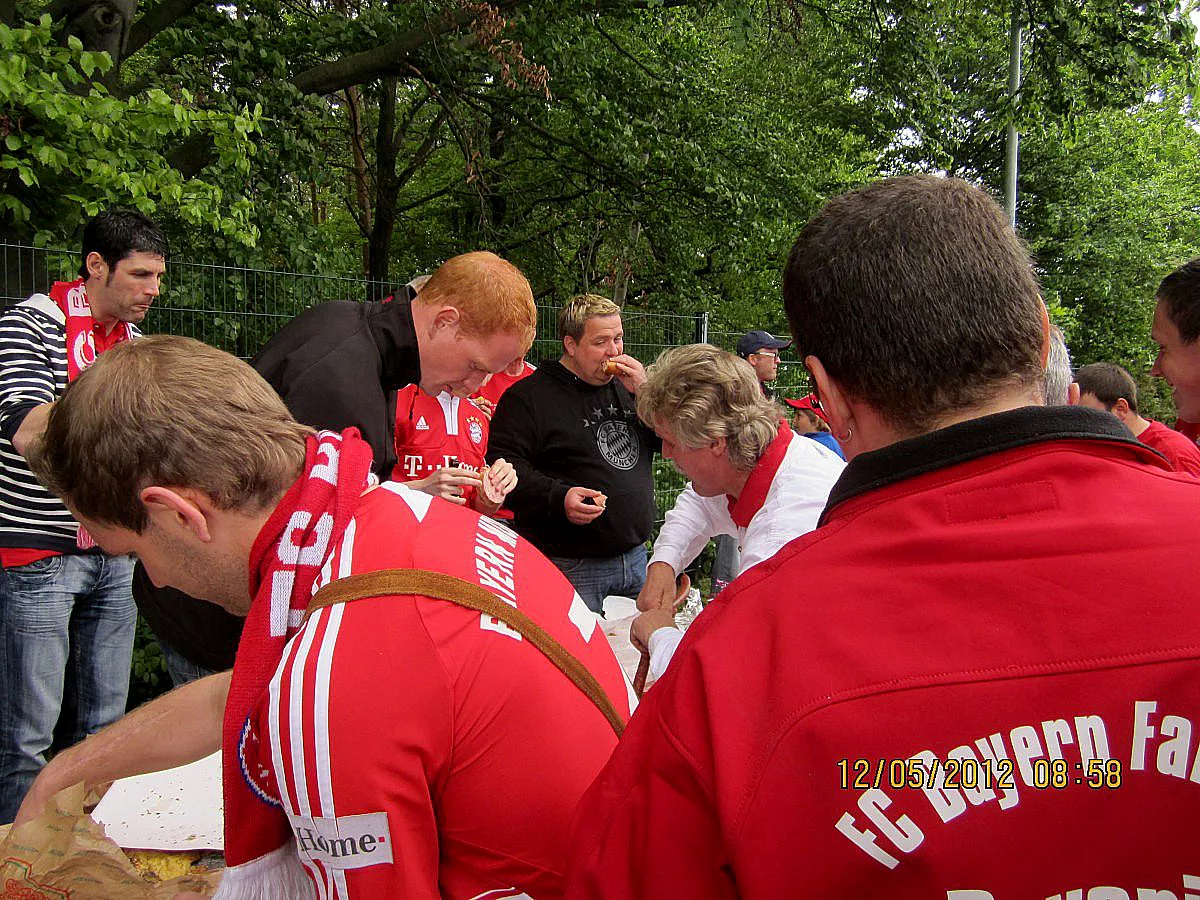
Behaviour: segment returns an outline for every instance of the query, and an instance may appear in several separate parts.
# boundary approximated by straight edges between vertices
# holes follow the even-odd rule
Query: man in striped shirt
[[[30,470],[24,457],[43,432],[49,409],[70,382],[105,350],[141,334],[137,328],[157,295],[168,243],[160,229],[145,216],[130,210],[113,209],[95,217],[85,226],[78,281],[56,283],[48,294],[35,294],[0,315],[0,646],[0,822],[10,822],[57,735],[61,746],[72,744],[121,716],[125,708],[136,613],[130,590],[132,558],[105,554],[82,532],[61,501],[44,489]]]

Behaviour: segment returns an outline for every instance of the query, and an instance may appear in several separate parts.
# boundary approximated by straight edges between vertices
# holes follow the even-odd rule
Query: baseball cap
[[[738,339],[736,346],[736,354],[744,358],[765,348],[780,350],[790,346],[792,341],[778,338],[765,331],[755,330],[745,334]]]
[[[784,398],[784,402],[788,405],[799,410],[810,410],[823,421],[827,421],[826,415],[824,411],[820,406],[815,394],[810,394],[797,399],[789,398]]]

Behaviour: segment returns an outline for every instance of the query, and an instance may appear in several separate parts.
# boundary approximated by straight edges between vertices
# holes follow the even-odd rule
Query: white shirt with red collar
[[[831,490],[846,464],[834,453],[818,442],[797,438],[785,422],[780,424],[779,433],[763,454],[736,500],[727,496],[701,497],[689,482],[666,517],[654,546],[650,563],[661,562],[670,565],[677,577],[700,553],[711,538],[723,533],[738,537],[741,551],[739,575],[778,552],[786,543],[815,529]],[[683,634],[675,628],[660,628],[649,637],[651,678],[662,676]]]

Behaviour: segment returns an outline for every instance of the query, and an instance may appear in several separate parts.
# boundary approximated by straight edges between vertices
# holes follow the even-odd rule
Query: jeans
[[[730,535],[722,534],[716,536],[716,552],[712,569],[712,597],[718,594],[734,580],[738,572],[740,561],[740,552],[737,538]]]
[[[195,680],[214,674],[216,670],[211,670],[191,661],[176,649],[159,638],[157,642],[163,656],[166,669],[174,687],[178,687]]]
[[[121,717],[125,712],[137,610],[131,597],[132,557],[89,553],[60,555],[0,571],[0,755],[0,822],[10,822],[52,745],[67,747]]]
[[[613,557],[599,558],[571,558],[549,557],[573,585],[589,609],[602,615],[604,598],[611,594],[636,598],[645,582],[647,562],[647,552],[644,544],[640,544],[624,553]]]

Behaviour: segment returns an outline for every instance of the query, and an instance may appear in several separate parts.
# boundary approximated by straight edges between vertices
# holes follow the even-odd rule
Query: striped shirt
[[[36,294],[27,300],[4,311],[0,318],[0,547],[40,549],[75,552],[78,526],[61,501],[39,483],[23,457],[14,449],[12,439],[26,415],[35,406],[53,401],[61,395],[68,383],[64,316],[46,295]],[[140,333],[130,325],[131,334],[136,337]]]

